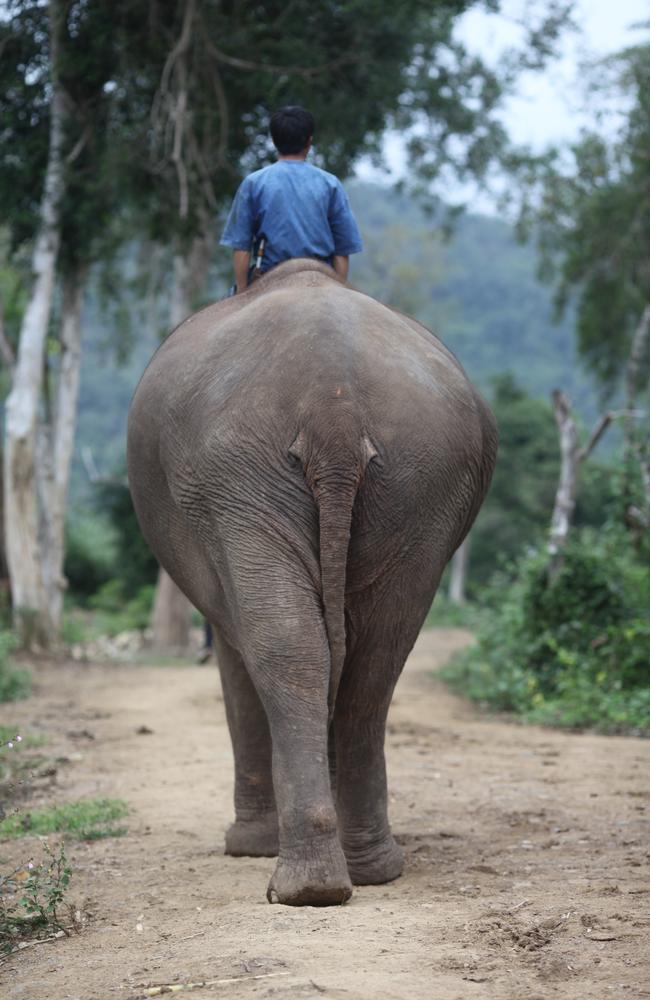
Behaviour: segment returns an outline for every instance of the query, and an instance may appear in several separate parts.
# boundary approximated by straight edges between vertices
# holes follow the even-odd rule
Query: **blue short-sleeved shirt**
[[[304,161],[280,160],[274,164],[254,172],[244,179],[235,196],[220,243],[233,249],[250,250],[261,234],[265,234],[266,242],[262,271],[266,270],[286,260],[301,257],[320,258],[330,262],[333,255],[349,255],[363,250],[360,234],[346,195],[337,177]]]

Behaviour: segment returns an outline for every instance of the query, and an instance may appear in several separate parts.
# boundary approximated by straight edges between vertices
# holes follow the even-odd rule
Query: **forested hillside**
[[[437,332],[459,358],[470,375],[489,396],[492,377],[508,370],[532,395],[546,397],[556,385],[570,392],[580,409],[590,410],[590,389],[575,360],[570,317],[558,325],[553,320],[551,294],[536,278],[534,251],[517,243],[510,227],[497,219],[470,214],[458,219],[453,237],[446,241],[439,227],[413,200],[393,190],[358,182],[347,186],[364,237],[365,252],[352,260],[351,283],[380,299],[414,315]],[[121,360],[107,331],[115,321],[106,302],[95,299],[85,316],[85,342],[73,491],[77,502],[86,492],[87,474],[81,459],[82,449],[90,448],[100,474],[107,475],[122,471],[126,420],[131,395],[148,360],[166,330],[159,316],[164,314],[165,281],[155,294],[142,292],[130,288],[124,297],[131,308],[124,310]],[[215,268],[210,291],[215,298],[223,294],[229,281],[229,254],[218,247],[215,233]]]
[[[517,242],[510,226],[496,218],[469,214],[460,217],[449,240],[416,203],[405,195],[371,185],[355,184],[350,189],[351,198],[364,233],[366,253],[354,263],[353,282],[377,297],[417,316],[437,333],[457,355],[473,379],[487,392],[491,376],[509,370],[531,394],[547,396],[554,387],[561,386],[571,393],[580,405],[588,405],[590,394],[587,381],[577,369],[570,315],[559,324],[554,323],[551,292],[537,280],[535,252]]]

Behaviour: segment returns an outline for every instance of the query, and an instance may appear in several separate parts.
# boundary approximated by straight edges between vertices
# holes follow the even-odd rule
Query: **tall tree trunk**
[[[42,569],[45,598],[50,619],[58,630],[61,624],[64,591],[67,586],[63,571],[65,548],[65,514],[71,463],[74,444],[81,361],[81,314],[83,290],[86,273],[85,267],[78,267],[64,277],[62,294],[60,344],[61,349],[54,408],[49,421],[41,425],[39,473],[40,517],[42,545]]]
[[[161,567],[159,571],[151,623],[153,647],[157,649],[183,649],[189,646],[192,606],[185,596]],[[170,300],[170,325],[172,329],[185,319],[191,312],[194,299],[205,283],[210,253],[208,224],[206,220],[203,233],[194,239],[187,253],[175,255],[172,288]]]
[[[20,641],[25,645],[49,645],[56,631],[46,600],[40,555],[36,469],[39,406],[41,398],[46,337],[50,318],[60,235],[60,203],[64,185],[62,154],[65,116],[64,97],[58,76],[60,32],[63,13],[61,0],[51,0],[49,7],[52,87],[48,160],[40,212],[40,221],[32,261],[34,283],[22,323],[12,386],[6,405],[4,462],[5,532],[15,625]]]
[[[466,584],[469,559],[470,537],[469,534],[456,551],[451,562],[451,574],[449,588],[449,599],[451,603],[458,605],[463,605],[466,601]]]
[[[579,473],[581,465],[591,453],[616,414],[609,412],[600,417],[584,447],[579,445],[577,429],[573,418],[571,404],[567,396],[558,389],[552,393],[555,417],[559,432],[561,461],[559,480],[555,499],[548,544],[549,562],[549,578],[552,582],[560,572],[564,561],[564,553],[569,537],[578,489]]]

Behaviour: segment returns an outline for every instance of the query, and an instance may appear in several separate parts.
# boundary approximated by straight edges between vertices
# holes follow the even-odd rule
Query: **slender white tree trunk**
[[[189,646],[192,605],[164,570],[160,567],[151,621],[153,647],[159,649],[183,649]],[[194,240],[187,254],[175,256],[170,307],[170,325],[173,329],[191,313],[194,298],[205,283],[210,252],[207,224],[205,233]]]
[[[470,536],[468,535],[456,551],[452,559],[451,566],[451,574],[449,588],[449,599],[452,604],[463,605],[466,601],[466,585],[469,560]]]
[[[6,405],[4,463],[5,515],[5,533],[15,624],[20,639],[25,645],[50,643],[55,626],[49,617],[40,558],[36,473],[38,422],[42,386],[46,336],[50,317],[60,236],[60,203],[64,185],[62,153],[65,115],[64,96],[58,80],[59,43],[62,8],[58,0],[50,0],[50,17],[52,91],[48,161],[40,212],[40,221],[32,261],[34,283],[22,323],[12,386]]]
[[[41,453],[38,478],[39,482],[41,536],[42,542],[42,567],[44,594],[49,616],[58,632],[61,624],[64,592],[67,586],[63,570],[65,547],[65,514],[75,433],[81,362],[81,314],[85,269],[79,266],[64,278],[62,295],[60,340],[61,352],[53,411],[47,424],[42,425],[40,437]]]
[[[560,439],[560,473],[551,522],[548,550],[554,565],[558,564],[560,554],[567,543],[575,505],[578,476],[578,467],[580,462],[577,429],[572,415],[570,402],[565,394],[557,390],[553,394],[554,411]]]
[[[552,518],[548,544],[548,552],[550,556],[549,575],[551,581],[556,578],[562,567],[564,550],[567,544],[572,523],[578,488],[580,467],[595,447],[616,414],[609,412],[602,415],[595,425],[587,442],[581,447],[579,443],[577,429],[573,418],[571,404],[567,396],[558,389],[552,393],[555,417],[559,432],[561,461],[559,479]]]

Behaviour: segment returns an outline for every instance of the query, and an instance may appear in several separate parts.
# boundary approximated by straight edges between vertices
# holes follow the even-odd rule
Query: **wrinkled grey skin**
[[[350,898],[352,884],[384,883],[401,874],[403,857],[388,827],[384,749],[385,720],[393,689],[431,603],[445,565],[470,528],[489,485],[497,450],[493,416],[449,351],[423,326],[343,284],[318,262],[302,260],[280,266],[241,295],[210,306],[183,322],[158,350],[138,386],[129,417],[128,468],[134,502],[144,536],[168,573],[213,625],[235,760],[235,821],[226,834],[227,854],[280,856],[267,893],[270,901],[297,905],[341,903]]]

